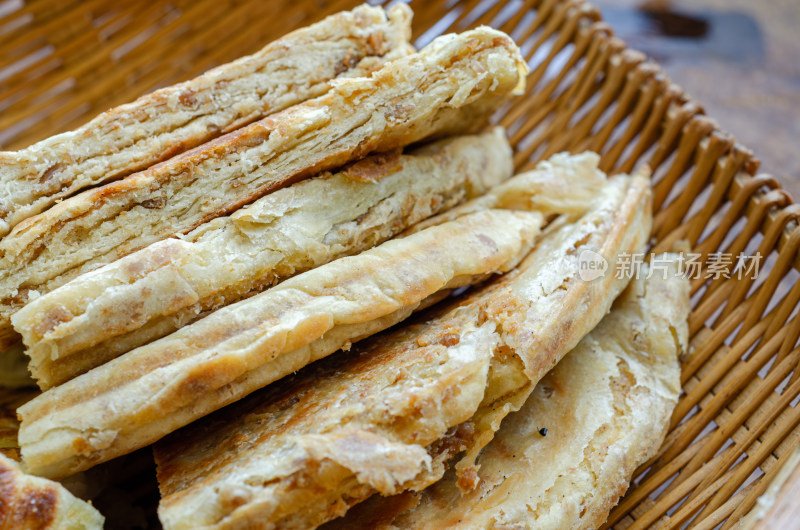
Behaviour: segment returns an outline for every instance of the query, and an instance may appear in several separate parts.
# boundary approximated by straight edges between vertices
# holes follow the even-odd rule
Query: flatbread
[[[548,217],[555,215],[565,215],[572,219],[582,216],[597,198],[603,195],[603,188],[606,183],[606,176],[598,167],[601,158],[595,153],[588,151],[579,154],[557,153],[547,160],[539,162],[533,170],[516,175],[501,184],[495,186],[483,195],[416,224],[405,233],[412,233],[470,213],[487,209],[501,209],[525,211],[537,211]]]
[[[484,134],[449,138],[405,154],[383,154],[369,157],[336,173],[305,180],[268,195],[228,217],[217,218],[179,239],[162,240],[104,267],[81,276],[29,303],[11,318],[16,330],[21,334],[31,360],[31,370],[43,390],[58,385],[125,352],[166,335],[197,319],[200,315],[260,291],[278,281],[343,256],[355,254],[379,244],[417,222],[481,194],[510,177],[513,169],[511,150],[501,127]]]
[[[474,308],[463,312],[462,319],[491,319],[497,323],[504,347],[494,359],[486,401],[471,419],[475,426],[473,439],[466,447],[466,453],[456,465],[460,487],[467,490],[476,486],[477,477],[474,462],[480,451],[491,439],[506,415],[522,406],[537,382],[600,321],[630,279],[612,273],[625,255],[644,251],[652,223],[649,178],[643,173],[631,177],[620,175],[610,178],[596,198],[594,208],[573,224],[566,215],[549,225],[547,235],[517,269],[473,296],[480,298],[465,305]],[[605,264],[605,274],[586,275],[586,263]]]
[[[642,266],[640,278],[634,280],[603,321],[538,384],[523,408],[507,417],[493,440],[478,458],[480,484],[467,494],[459,491],[457,474],[450,470],[444,479],[423,491],[390,498],[374,497],[329,526],[333,528],[563,528],[599,528],[626,489],[636,468],[655,454],[661,444],[680,391],[679,355],[688,348],[689,280],[678,273],[677,254],[658,256],[658,270]]]
[[[524,85],[526,67],[518,48],[507,35],[489,28],[480,28],[460,34],[440,37],[418,53],[392,61],[369,77],[338,79],[331,90],[323,96],[292,107],[121,180],[78,194],[23,222],[0,241],[0,335],[11,346],[10,316],[35,293],[43,294],[79,275],[170,236],[186,233],[205,222],[228,213],[276,189],[313,174],[339,166],[373,152],[388,151],[432,136],[481,129],[487,116]]]
[[[16,462],[0,454],[0,529],[5,530],[31,529],[72,530],[103,530],[104,517],[89,504],[76,498],[57,482],[32,476],[24,473]]]
[[[18,464],[20,457],[17,439],[18,423],[16,413],[17,408],[39,393],[34,389],[16,389],[0,388],[0,530],[38,529],[67,530],[103,529],[103,517],[89,504],[76,498],[59,483],[31,476],[23,472]]]
[[[491,273],[508,271],[528,253],[544,220],[540,213],[490,210],[470,214],[398,240],[392,240],[355,256],[345,257],[289,279],[260,294],[224,308],[164,338],[130,352],[47,392],[21,408],[20,444],[27,467],[41,476],[61,477],[151,443],[178,428],[353,342],[386,328],[403,319],[437,293],[480,281]]]
[[[0,236],[7,234],[18,223],[47,209],[58,201],[84,188],[113,180],[142,169],[266,116],[325,93],[334,78],[367,75],[387,61],[409,54],[411,11],[405,6],[395,6],[388,11],[364,5],[347,12],[338,13],[310,26],[295,31],[269,44],[254,54],[220,66],[194,79],[147,94],[133,102],[106,111],[78,129],[51,137],[18,152],[0,152],[0,181],[3,191],[0,201]]]
[[[342,513],[348,503],[360,500],[376,490],[389,494],[402,491],[423,472],[441,472],[426,447],[441,438],[451,427],[467,420],[481,402],[494,342],[490,325],[463,330],[449,342],[447,338],[431,336],[437,342],[417,344],[417,340],[428,338],[413,327],[348,355],[340,355],[271,386],[159,443],[155,450],[162,498],[159,515],[165,530],[255,526],[257,521],[267,527],[310,528]]]
[[[203,527],[208,528],[245,527],[256,524],[289,528],[312,528],[346,512],[348,508],[376,492],[387,495],[426,487],[443,476],[446,461],[461,450],[476,450],[489,442],[503,416],[522,404],[536,381],[601,320],[627,280],[610,275],[585,283],[578,278],[578,252],[588,245],[615,264],[617,254],[642,250],[650,228],[649,184],[646,178],[621,176],[611,179],[589,211],[576,222],[558,221],[517,269],[469,295],[436,309],[424,322],[402,328],[359,345],[354,353],[314,366],[167,438],[155,446],[162,497],[158,514],[166,530]]]

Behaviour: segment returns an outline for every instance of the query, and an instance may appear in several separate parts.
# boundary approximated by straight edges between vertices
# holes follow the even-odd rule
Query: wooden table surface
[[[682,86],[720,125],[741,143],[753,150],[761,162],[760,170],[778,176],[795,200],[800,199],[800,153],[797,147],[800,136],[800,0],[681,0],[677,1],[615,0],[591,0],[598,6],[616,34],[630,45],[658,61],[673,81]]]

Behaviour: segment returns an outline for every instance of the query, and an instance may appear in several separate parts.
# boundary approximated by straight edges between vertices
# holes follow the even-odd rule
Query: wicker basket
[[[683,396],[676,409],[669,434],[657,457],[640,469],[629,492],[612,513],[608,525],[641,528],[653,526],[732,527],[752,506],[791,455],[800,435],[800,380],[797,376],[800,285],[797,281],[800,209],[772,176],[755,174],[759,161],[702,113],[702,108],[668,80],[660,68],[613,36],[597,9],[580,0],[470,1],[462,2],[414,1],[416,45],[422,46],[439,34],[487,23],[513,35],[532,64],[526,95],[495,117],[508,128],[518,170],[530,169],[537,160],[563,150],[601,152],[604,171],[628,171],[645,162],[654,170],[654,249],[665,248],[684,238],[702,258],[703,273],[692,284],[691,348],[682,365]],[[102,110],[164,85],[191,77],[213,66],[253,51],[292,28],[354,5],[354,1],[155,0],[142,4],[126,0],[31,0],[0,3],[0,145],[13,149],[81,124]],[[716,253],[762,255],[758,277],[706,278]]]

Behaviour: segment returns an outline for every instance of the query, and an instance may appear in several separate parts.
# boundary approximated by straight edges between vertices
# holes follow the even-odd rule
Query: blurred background
[[[98,113],[154,89],[189,78],[209,68],[260,48],[273,36],[361,2],[354,0],[315,0],[311,10],[308,3],[275,0],[0,0],[0,149],[18,149],[50,135],[79,126]],[[800,159],[794,149],[800,134],[800,0],[595,0],[618,37],[657,60],[673,80],[687,90],[723,128],[756,153],[762,162],[761,170],[779,176],[796,200],[800,195]],[[458,1],[451,1],[452,9],[458,9]],[[490,5],[498,0],[483,0]]]
[[[668,75],[698,101],[723,129],[731,133],[744,145],[752,149],[762,162],[761,171],[772,173],[783,181],[795,200],[800,199],[800,154],[797,147],[800,136],[800,0],[689,0],[678,1],[656,0],[593,0],[617,34],[633,48],[642,51],[659,62]]]

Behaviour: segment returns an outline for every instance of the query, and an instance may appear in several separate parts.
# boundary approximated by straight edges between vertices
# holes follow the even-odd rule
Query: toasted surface
[[[614,305],[612,310],[588,336],[542,379],[522,409],[506,418],[494,439],[478,457],[480,485],[465,494],[458,489],[456,474],[448,471],[444,479],[424,491],[395,498],[374,497],[331,526],[346,528],[583,528],[600,528],[620,496],[625,492],[635,469],[658,451],[680,391],[678,356],[688,348],[689,281],[677,273],[676,255],[660,258],[665,267],[646,279],[647,265]]]
[[[441,37],[418,53],[392,61],[368,77],[339,79],[327,94],[292,107],[121,180],[78,194],[17,225],[0,243],[0,327],[9,327],[9,316],[26,302],[33,288],[42,295],[80,274],[172,235],[189,232],[204,222],[228,213],[270,191],[314,173],[342,165],[373,152],[390,150],[434,135],[473,130],[483,126],[483,119],[524,83],[525,63],[511,38],[490,28],[480,28],[460,34]]]
[[[459,330],[457,338],[417,332],[415,327],[350,353],[325,360],[222,411],[205,421],[196,423],[159,444],[156,450],[162,498],[159,513],[164,529],[213,528],[253,524],[257,521],[286,528],[310,528],[342,513],[348,504],[366,498],[372,491],[399,492],[430,470],[436,474],[432,445],[452,427],[468,419],[482,400],[494,340],[489,326]]]
[[[103,516],[89,504],[76,498],[57,482],[28,475],[21,470],[16,462],[0,454],[0,529],[17,530],[35,529],[70,530],[102,530],[104,520]]]
[[[11,318],[27,347],[32,372],[42,389],[55,386],[134,348],[172,332],[206,312],[231,303],[290,276],[379,244],[415,223],[467,199],[474,198],[512,175],[511,149],[501,128],[479,135],[453,137],[402,155],[373,155],[335,174],[323,174],[269,194],[230,216],[219,218],[193,231],[180,240],[170,239],[158,242],[106,266],[86,274],[30,302]]]
[[[473,419],[476,426],[474,436],[457,468],[460,488],[473,488],[477,477],[474,462],[480,451],[491,439],[505,416],[522,405],[536,383],[601,320],[629,279],[608,274],[585,281],[580,270],[586,254],[607,263],[610,270],[614,270],[621,255],[644,251],[652,222],[649,179],[641,175],[631,176],[619,175],[609,179],[597,195],[591,209],[572,224],[565,215],[552,223],[534,251],[514,270],[468,298],[462,318],[479,319],[488,318],[496,322],[504,346],[503,355],[494,358],[491,383],[498,387],[489,391],[496,399],[484,403]]]
[[[597,197],[602,195],[606,177],[598,168],[600,158],[597,154],[588,151],[574,155],[559,153],[537,164],[534,170],[518,174],[493,188],[483,195],[415,225],[408,232],[418,231],[425,228],[469,213],[486,209],[502,209],[526,211],[537,211],[546,216],[558,214],[566,214],[573,217],[583,215],[590,207]]]
[[[649,232],[649,183],[643,178],[616,177],[606,185],[592,210],[575,222],[558,222],[517,269],[471,294],[436,309],[425,322],[399,329],[361,344],[344,365],[314,365],[298,379],[283,381],[234,406],[173,435],[155,447],[162,498],[158,513],[166,529],[246,527],[254,523],[290,528],[310,528],[332,519],[374,492],[388,493],[425,487],[440,478],[447,458],[464,449],[472,450],[488,443],[503,416],[523,403],[535,382],[600,320],[626,282],[622,280],[580,282],[577,277],[577,252],[582,244],[593,245],[614,261],[618,253],[640,251]],[[469,386],[453,378],[461,373],[447,365],[454,359],[473,362],[479,358]],[[404,475],[393,475],[392,460],[385,457],[388,446],[395,452],[414,451],[418,458],[403,460]],[[304,456],[306,436],[325,449]],[[352,380],[385,381],[374,386],[353,385]],[[315,391],[321,379],[324,387],[338,389],[333,393]],[[387,482],[373,479],[388,475],[395,478]],[[442,366],[445,370],[431,370],[429,365]]]
[[[295,276],[258,295],[226,307],[155,342],[132,351],[47,392],[20,409],[22,420],[20,441],[25,462],[30,470],[45,476],[63,476],[153,442],[168,433],[320,358],[402,320],[434,293],[480,281],[489,274],[509,270],[529,251],[542,223],[542,214],[501,210],[479,211],[398,240],[391,240],[358,255],[343,258]]]
[[[335,14],[317,23],[293,32],[273,42],[254,54],[220,66],[194,79],[147,94],[133,102],[108,110],[78,129],[46,139],[18,152],[0,152],[0,179],[4,192],[0,202],[0,236],[4,235],[19,222],[50,207],[57,201],[83,188],[130,174],[265,116],[326,93],[330,80],[343,76],[366,75],[384,62],[408,54],[411,12],[406,6],[392,8],[387,12],[377,7],[360,6],[351,11]]]

